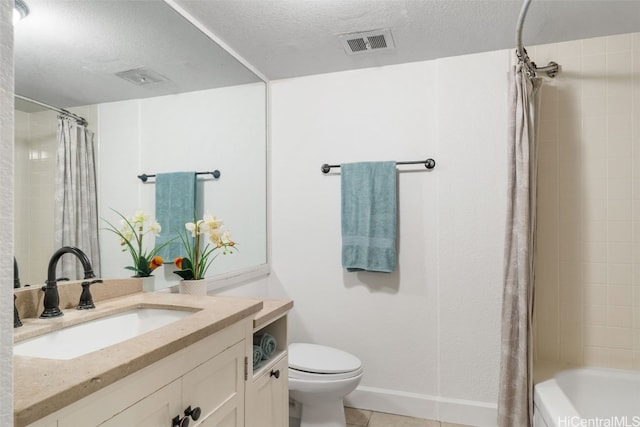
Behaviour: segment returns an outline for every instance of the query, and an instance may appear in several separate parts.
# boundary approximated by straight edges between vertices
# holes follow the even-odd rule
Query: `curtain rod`
[[[16,94],[13,95],[17,98],[29,102],[39,105],[46,108],[57,112],[63,115],[75,120],[79,124],[85,126],[88,124],[87,120],[84,118],[68,111],[64,109],[47,104],[37,100]]]
[[[418,164],[424,164],[425,168],[429,169],[433,169],[435,167],[436,163],[434,159],[429,158],[425,160],[415,161],[404,161],[396,162],[397,165]],[[340,165],[336,165],[322,164],[321,169],[322,173],[327,174],[331,168],[340,168]]]
[[[554,61],[549,62],[547,66],[538,67],[535,63],[530,60],[522,41],[522,34],[524,22],[531,2],[531,0],[525,0],[521,8],[517,23],[516,34],[516,51],[519,61],[523,62],[524,65],[531,76],[535,77],[537,73],[543,73],[552,78],[558,74],[559,70],[559,65]]]
[[[208,175],[208,174],[212,175],[215,179],[220,178],[221,174],[219,170],[213,170],[215,171],[199,172],[195,172],[196,175]],[[137,176],[143,183],[147,183],[148,178],[152,178],[157,176],[154,174],[149,175],[144,173],[142,174]]]

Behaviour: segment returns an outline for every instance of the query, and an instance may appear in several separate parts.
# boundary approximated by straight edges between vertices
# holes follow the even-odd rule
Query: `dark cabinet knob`
[[[189,418],[187,417],[182,418],[178,415],[172,419],[172,427],[188,427],[190,422]]]
[[[200,418],[201,414],[201,409],[200,407],[196,407],[192,409],[190,405],[184,412],[185,416],[185,418],[190,416],[194,421],[196,421]]]
[[[277,380],[280,376],[280,370],[272,370],[270,373],[270,377],[275,377]]]

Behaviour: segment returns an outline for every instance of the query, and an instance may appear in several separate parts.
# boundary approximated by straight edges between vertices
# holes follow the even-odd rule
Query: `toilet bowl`
[[[301,412],[300,427],[346,427],[343,398],[354,390],[359,384],[363,374],[360,359],[344,351],[321,345],[302,343],[291,343],[288,348],[289,367],[288,372],[288,378],[290,397],[301,405]]]

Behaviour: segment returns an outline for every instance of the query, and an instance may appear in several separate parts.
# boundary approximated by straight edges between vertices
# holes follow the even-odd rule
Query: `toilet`
[[[363,371],[360,360],[353,355],[344,351],[321,345],[305,343],[293,343],[288,346],[289,367],[288,371],[289,397],[301,405],[300,427],[346,427],[343,398],[356,389],[363,375]]]

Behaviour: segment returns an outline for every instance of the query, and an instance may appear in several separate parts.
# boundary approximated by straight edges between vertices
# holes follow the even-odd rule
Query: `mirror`
[[[267,268],[266,231],[266,84],[165,2],[159,0],[143,1],[28,0],[30,14],[15,26],[15,74],[16,94],[69,110],[87,119],[89,129],[95,133],[99,216],[112,222],[119,220],[111,208],[130,216],[137,208],[155,214],[155,182],[141,183],[137,175],[187,171],[221,170],[220,179],[200,177],[196,188],[202,210],[223,218],[238,246],[238,254],[217,258],[206,277],[226,277]],[[15,250],[22,284],[39,285],[45,281],[48,260],[53,252],[54,186],[57,112],[16,100],[15,195]],[[128,277],[132,274],[123,268],[132,262],[112,233],[100,231],[101,277]],[[172,264],[166,264],[156,279],[156,288],[174,285],[179,281]]]

